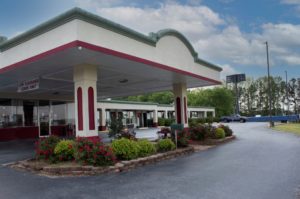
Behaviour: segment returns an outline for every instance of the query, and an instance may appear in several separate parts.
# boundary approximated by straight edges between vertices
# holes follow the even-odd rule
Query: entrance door
[[[144,123],[143,121],[143,127],[148,127],[147,113],[143,113],[143,119]]]
[[[38,113],[39,117],[39,124],[40,136],[49,136],[50,132],[50,105],[49,101],[39,101],[39,109]]]
[[[34,101],[32,101],[24,100],[23,103],[24,118],[24,122],[25,126],[34,126]]]

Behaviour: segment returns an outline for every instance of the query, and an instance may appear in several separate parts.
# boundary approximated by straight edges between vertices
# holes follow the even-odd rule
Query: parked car
[[[247,121],[247,118],[243,116],[241,116],[238,114],[234,114],[230,116],[225,116],[221,117],[220,121],[225,122],[229,122],[236,121],[243,122],[243,123]]]

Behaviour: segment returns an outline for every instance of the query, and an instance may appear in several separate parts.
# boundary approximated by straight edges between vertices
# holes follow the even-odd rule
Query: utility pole
[[[267,41],[265,42],[266,46],[267,62],[268,79],[268,87],[269,103],[269,125],[270,127],[274,127],[274,124],[272,120],[272,109],[271,105],[272,107],[271,91],[270,73],[269,58],[269,52],[268,43]]]
[[[290,105],[288,94],[288,82],[287,71],[285,71],[286,81],[286,92],[287,106],[287,115],[289,115],[289,103]]]

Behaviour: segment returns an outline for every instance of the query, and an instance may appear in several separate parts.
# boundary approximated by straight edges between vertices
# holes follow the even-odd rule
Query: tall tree
[[[224,115],[228,115],[233,113],[234,97],[234,95],[232,91],[222,86],[223,87],[217,87],[210,89],[199,89],[193,90],[188,92],[188,104],[191,106],[210,106],[215,107],[216,111],[216,116],[219,117]]]

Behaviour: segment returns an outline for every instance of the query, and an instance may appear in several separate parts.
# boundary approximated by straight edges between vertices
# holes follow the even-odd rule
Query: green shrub
[[[124,127],[123,124],[123,118],[119,116],[118,118],[114,117],[111,118],[111,121],[109,131],[109,137],[114,137],[122,131]]]
[[[112,165],[116,162],[116,158],[113,152],[111,147],[105,145],[101,142],[96,140],[92,141],[86,138],[77,137],[75,145],[76,148],[75,153],[75,157],[76,161],[81,163],[88,164],[96,166],[105,166]]]
[[[139,146],[139,156],[142,157],[148,156],[154,154],[156,151],[155,145],[153,144],[149,141],[145,139],[144,139],[137,141],[137,142]]]
[[[214,117],[213,120],[213,122],[219,123],[220,122],[220,118],[218,117]]]
[[[112,147],[113,151],[119,160],[129,160],[137,158],[139,154],[139,146],[136,141],[131,140],[124,138],[120,138],[122,139],[114,140],[112,143]]]
[[[228,137],[233,135],[233,132],[231,128],[227,125],[219,125],[218,127],[223,129],[225,133],[225,137]]]
[[[163,118],[158,118],[158,126],[165,126],[165,119]]]
[[[190,128],[195,127],[197,124],[197,122],[195,118],[189,118],[188,120],[188,124]]]
[[[213,118],[212,117],[208,117],[206,118],[205,119],[205,123],[212,124],[213,122]]]
[[[170,125],[175,122],[175,119],[173,119],[167,118],[169,119],[165,119],[165,126],[170,127],[168,126],[172,126]]]
[[[174,143],[171,139],[162,139],[158,141],[157,144],[157,150],[160,152],[164,152],[172,150],[174,150],[176,147]]]
[[[55,156],[54,151],[55,147],[60,140],[60,138],[56,136],[50,136],[45,138],[41,138],[35,143],[36,147],[36,151],[35,149],[36,154],[36,158],[40,160],[49,160],[52,162],[56,161],[55,160]]]
[[[66,161],[74,159],[74,141],[70,140],[60,140],[62,141],[58,142],[56,146],[55,145],[54,153],[56,157],[57,157],[59,161]]]
[[[215,137],[216,139],[220,139],[225,138],[225,131],[221,128],[216,128],[215,131]]]

